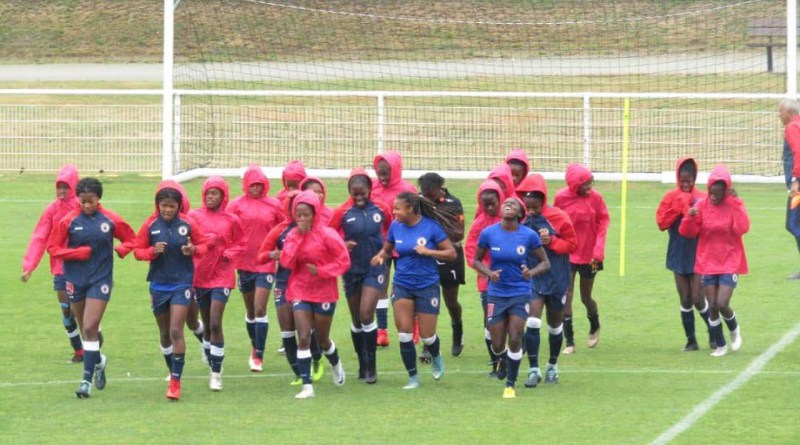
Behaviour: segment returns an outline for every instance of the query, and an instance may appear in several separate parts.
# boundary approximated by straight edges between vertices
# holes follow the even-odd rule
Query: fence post
[[[797,0],[787,0],[787,34],[786,73],[786,79],[787,97],[796,98],[797,94],[797,4]]]
[[[173,128],[172,143],[173,165],[173,174],[181,171],[181,97],[179,93],[175,93],[173,97]]]
[[[163,44],[163,66],[162,91],[162,178],[166,178],[170,177],[174,174],[173,165],[174,160],[172,151],[173,147],[172,133],[173,101],[173,71],[174,49],[173,45],[174,33],[174,7],[173,0],[164,0],[163,4],[164,10],[164,16],[163,29],[164,33]]]
[[[377,132],[376,136],[377,146],[377,153],[380,154],[384,152],[384,136],[385,138],[384,130],[385,108],[385,97],[382,92],[377,94]]]
[[[588,168],[590,168],[591,152],[591,125],[592,125],[590,95],[584,95],[583,100],[583,164]]]

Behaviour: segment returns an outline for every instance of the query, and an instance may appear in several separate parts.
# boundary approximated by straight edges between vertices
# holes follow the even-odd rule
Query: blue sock
[[[219,343],[210,343],[209,356],[209,362],[211,367],[211,371],[217,373],[221,372],[224,358],[224,341]]]
[[[565,339],[568,346],[574,345],[574,338],[573,321],[571,316],[565,316],[563,319],[563,326]]]
[[[721,347],[726,346],[726,342],[724,336],[722,328],[722,324],[720,319],[715,320],[710,320],[710,330],[713,338],[714,338],[717,348]]]
[[[548,338],[550,349],[550,354],[549,358],[548,363],[555,365],[557,363],[558,357],[560,353],[563,341],[563,330],[561,325],[557,328],[553,329],[551,327]]]
[[[83,380],[90,382],[92,382],[93,375],[95,370],[95,366],[100,363],[101,355],[99,350],[85,350],[84,357],[84,361]]]
[[[335,343],[331,340],[331,346],[326,352],[325,350],[325,355],[330,363],[330,364],[334,366],[338,364],[340,359],[338,353]]]
[[[730,319],[728,319],[724,317],[722,317],[724,321],[727,326],[729,331],[732,331],[738,328],[738,321],[737,323],[735,312]]]
[[[522,356],[522,350],[515,352],[508,351],[506,356],[508,360],[507,367],[507,373],[506,386],[514,387],[517,379],[521,362]]]
[[[681,306],[681,317],[682,323],[685,333],[687,340],[695,340],[695,328],[694,311],[691,307],[687,310]]]
[[[428,349],[432,357],[436,357],[440,355],[440,341],[438,336],[434,335],[435,339],[429,346],[428,344]]]
[[[185,361],[185,354],[181,353],[182,354],[173,354],[172,365],[171,378],[176,380],[180,380],[183,372]]]
[[[248,335],[248,336],[251,342],[251,346],[254,350],[256,348],[255,339],[255,320],[251,320],[246,317],[245,318],[246,327]]]
[[[378,325],[378,329],[388,329],[388,299],[382,299],[378,301],[376,311],[376,318]]]
[[[362,329],[353,327],[351,324],[351,338],[353,343],[354,349],[357,355],[359,366],[359,370],[363,370],[365,363],[365,334]],[[353,330],[357,328],[357,331]]]
[[[402,360],[407,371],[410,377],[414,377],[417,373],[416,364],[416,350],[412,341],[402,342],[401,340],[400,345],[400,349]]]
[[[537,368],[539,367],[538,357],[540,344],[540,328],[527,328],[524,337],[530,367]]]
[[[302,377],[303,384],[312,384],[311,369],[311,364],[312,358],[309,350],[297,350],[297,362],[301,379]]]
[[[312,330],[310,349],[313,361],[318,362],[322,357],[322,351],[319,345],[318,339],[316,333]]]
[[[268,318],[266,316],[262,318],[257,318],[254,324],[254,343],[256,352],[256,356],[263,359],[263,355],[267,338],[269,326]]]
[[[291,332],[291,337],[283,337],[283,331],[282,334],[282,343],[284,347],[285,351],[285,355],[288,363],[290,367],[296,376],[300,377],[300,372],[297,360],[297,354],[298,350],[296,338],[293,332]]]

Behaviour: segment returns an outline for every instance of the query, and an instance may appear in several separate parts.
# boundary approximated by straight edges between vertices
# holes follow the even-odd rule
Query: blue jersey
[[[557,254],[547,246],[543,246],[548,258],[550,265],[550,271],[532,278],[532,288],[533,292],[543,295],[553,295],[560,296],[565,294],[569,284],[571,270],[570,269],[569,254]],[[548,220],[541,213],[532,218],[528,216],[523,224],[530,228],[538,234],[540,229],[546,229],[551,236],[558,236],[559,234]],[[537,262],[534,256],[529,259],[529,267],[533,267]]]
[[[363,209],[353,206],[345,212],[340,223],[343,232],[345,241],[355,241],[356,245],[350,252],[351,266],[348,273],[356,275],[367,274],[372,268],[370,264],[371,259],[379,252],[383,244],[382,228],[387,215],[377,206],[369,201]]]
[[[496,283],[490,280],[488,291],[490,296],[501,297],[514,297],[531,294],[531,281],[526,279],[522,275],[522,265],[528,266],[533,251],[541,246],[541,241],[537,233],[523,225],[519,225],[516,231],[507,231],[502,228],[502,223],[496,223],[484,229],[479,236],[478,247],[485,249],[490,256],[490,270],[501,270],[500,277]]]
[[[283,267],[276,261],[277,265],[274,288],[280,290],[286,290],[289,278],[291,274],[291,270]],[[283,250],[283,247],[289,232],[297,226],[296,222],[292,221],[287,226],[280,234],[276,243],[277,250]]]
[[[108,216],[99,210],[89,217],[81,211],[70,222],[68,228],[68,248],[75,248],[81,246],[91,246],[91,255],[88,261],[75,261],[65,260],[64,265],[64,275],[67,281],[80,288],[86,287],[102,281],[111,281],[113,272],[113,263],[115,222]]]
[[[433,257],[420,255],[413,249],[418,245],[424,246],[430,249],[436,249],[438,244],[447,239],[447,235],[439,224],[432,220],[423,216],[419,222],[412,227],[396,221],[391,224],[387,236],[387,241],[393,244],[398,256],[395,260],[396,268],[394,276],[394,283],[411,290],[420,290],[439,283],[438,265]]]
[[[158,290],[171,290],[169,286],[192,285],[194,272],[193,258],[183,254],[181,248],[190,242],[193,226],[179,214],[170,221],[166,221],[159,216],[153,219],[148,229],[150,246],[154,246],[161,241],[166,243],[165,251],[150,262],[147,279],[151,284],[151,288]]]

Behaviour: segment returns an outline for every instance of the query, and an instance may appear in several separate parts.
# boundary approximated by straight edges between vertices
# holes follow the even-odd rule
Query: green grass
[[[612,212],[605,271],[597,278],[596,291],[603,327],[602,341],[596,350],[587,350],[582,341],[588,326],[579,302],[576,307],[577,354],[561,357],[561,383],[528,391],[520,387],[517,400],[501,400],[502,383],[483,377],[487,367],[474,274],[470,272],[460,298],[465,314],[466,348],[461,358],[445,357],[447,373],[441,382],[435,383],[423,367],[421,390],[409,392],[400,389],[405,379],[395,336],[389,349],[379,351],[379,383],[371,387],[352,378],[356,364],[349,338],[347,309],[341,305],[334,319],[334,334],[350,377],[344,388],[335,388],[327,377],[317,387],[317,399],[295,402],[285,359],[275,353],[279,343],[273,307],[268,308],[273,324],[268,341],[264,375],[251,375],[247,370],[248,343],[242,323],[243,306],[235,291],[225,316],[226,345],[225,390],[215,394],[207,390],[207,371],[199,360],[199,346],[190,340],[183,397],[179,404],[165,401],[164,366],[145,282],[146,265],[129,258],[116,263],[114,294],[103,322],[106,339],[104,350],[110,360],[107,389],[82,402],[73,396],[82,367],[66,363],[69,351],[46,267],[40,267],[26,286],[19,281],[20,264],[31,229],[52,194],[52,177],[26,174],[0,176],[0,198],[10,213],[0,221],[3,237],[0,279],[4,283],[0,311],[4,334],[0,353],[5,359],[0,371],[0,429],[4,443],[233,443],[266,440],[272,443],[458,443],[517,443],[536,440],[569,444],[643,444],[651,441],[739,373],[797,323],[797,285],[782,278],[797,269],[797,253],[789,235],[783,229],[784,193],[779,186],[743,185],[736,188],[746,202],[753,223],[745,240],[752,273],[741,278],[732,302],[744,332],[744,349],[720,359],[709,358],[707,349],[688,354],[679,352],[683,342],[677,301],[671,276],[663,267],[666,237],[654,227],[654,209],[667,186],[635,183],[629,186],[627,276],[619,277],[619,183],[597,183]],[[715,407],[673,443],[692,444],[713,436],[720,443],[793,444],[800,438],[796,402],[800,397],[800,345],[796,341],[780,353],[758,374]],[[105,205],[121,214],[137,229],[150,210],[156,179],[133,176],[105,176]],[[468,216],[473,214],[475,181],[448,181],[451,191],[465,201]],[[330,204],[344,199],[342,181],[330,181]],[[445,313],[439,323],[445,352],[450,350],[450,332]],[[200,180],[185,184],[194,202],[198,203]],[[239,190],[239,180],[231,180],[231,190]],[[561,184],[550,183],[551,196]]]

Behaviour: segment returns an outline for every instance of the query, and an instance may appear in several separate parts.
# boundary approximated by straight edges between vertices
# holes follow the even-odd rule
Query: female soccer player
[[[189,305],[193,297],[192,285],[194,274],[193,255],[202,256],[206,249],[203,233],[195,221],[182,212],[183,195],[181,186],[174,181],[169,180],[159,183],[155,196],[155,211],[142,225],[137,235],[134,253],[137,260],[150,262],[147,278],[151,297],[152,310],[159,330],[161,350],[171,371],[171,376],[166,396],[170,400],[179,400],[181,395],[181,377],[185,362],[186,347],[183,330]]]
[[[570,257],[571,268],[570,285],[567,290],[564,312],[564,330],[567,346],[562,353],[570,354],[575,352],[572,305],[576,272],[580,277],[579,285],[581,300],[586,308],[590,326],[587,346],[592,349],[598,345],[600,326],[597,302],[593,299],[592,292],[596,274],[603,269],[603,265],[606,237],[610,218],[602,195],[592,188],[594,180],[591,171],[582,165],[574,163],[568,166],[566,173],[567,187],[557,193],[553,206],[564,210],[569,217],[578,236],[578,249]]]
[[[60,169],[55,180],[56,197],[42,213],[31,237],[27,251],[23,259],[21,281],[27,282],[39,264],[45,252],[52,230],[66,214],[80,207],[75,191],[79,179],[77,169],[72,165],[67,164]],[[72,363],[78,363],[83,361],[84,353],[78,325],[72,312],[67,297],[63,272],[63,261],[50,257],[50,270],[53,277],[53,287],[61,308],[63,325],[73,350]]]
[[[47,249],[50,257],[64,261],[65,286],[72,310],[81,329],[84,349],[84,363],[83,378],[75,393],[78,398],[89,398],[94,374],[96,389],[103,390],[106,384],[105,372],[107,364],[107,357],[101,353],[98,335],[99,326],[110,298],[113,285],[113,250],[123,259],[134,247],[135,234],[130,226],[119,216],[99,205],[103,192],[102,182],[94,178],[84,178],[77,182],[75,190],[78,197],[80,208],[69,212],[54,228],[49,240]],[[118,247],[113,247],[113,237],[123,242]]]
[[[516,398],[515,385],[522,357],[522,338],[531,298],[531,279],[549,270],[550,266],[539,237],[535,231],[520,224],[525,215],[523,205],[515,197],[506,199],[501,206],[502,221],[486,228],[481,232],[475,257],[472,264],[475,269],[489,278],[487,323],[491,336],[493,353],[499,357],[497,373],[498,379],[506,378],[506,383],[503,398]],[[491,252],[490,266],[488,267],[482,262],[487,251]]]
[[[517,149],[510,152],[505,161],[510,167],[514,185],[515,187],[519,186],[526,177],[527,177],[530,170],[530,165],[529,160],[524,150],[520,149]]]
[[[286,165],[282,173],[282,184],[284,188],[277,193],[276,198],[281,202],[281,208],[286,208],[285,202],[287,198],[287,194],[295,190],[299,190],[300,183],[307,175],[304,165],[301,160],[293,160]],[[285,219],[288,219],[289,215],[284,215]]]
[[[342,277],[351,317],[351,335],[359,364],[359,378],[372,385],[377,381],[376,361],[377,331],[378,327],[375,317],[376,306],[381,293],[385,290],[388,279],[385,265],[371,266],[370,262],[373,257],[383,246],[384,235],[392,221],[391,211],[385,204],[371,200],[372,181],[364,169],[356,168],[351,172],[348,184],[349,199],[335,210],[330,224],[332,228],[340,233],[350,254],[351,267]]]
[[[748,268],[742,238],[749,230],[750,222],[744,203],[737,195],[732,186],[730,174],[725,166],[719,165],[711,171],[707,183],[708,197],[697,202],[689,211],[679,227],[679,233],[685,237],[698,238],[695,273],[702,274],[702,284],[705,296],[710,304],[709,326],[717,348],[710,354],[715,357],[724,356],[727,352],[727,347],[721,326],[720,313],[725,321],[731,335],[731,350],[738,351],[742,345],[742,337],[733,309],[729,306],[733,292],[737,285],[739,274],[747,274]]]
[[[195,296],[204,324],[209,327],[203,341],[208,343],[208,358],[211,369],[209,388],[213,391],[220,391],[222,387],[221,371],[224,358],[224,338],[222,322],[225,308],[229,298],[230,291],[235,285],[235,264],[247,246],[247,239],[238,217],[226,211],[229,198],[229,187],[223,178],[214,175],[205,181],[202,188],[203,204],[201,208],[191,211],[188,215],[199,224],[205,235],[207,250],[203,256],[194,258],[195,271],[194,278]]]
[[[238,217],[247,236],[247,245],[245,250],[240,256],[236,266],[239,271],[239,289],[242,294],[246,310],[245,322],[252,349],[248,362],[251,372],[261,372],[263,368],[263,355],[268,333],[269,323],[267,312],[267,303],[274,280],[275,267],[274,263],[258,264],[257,259],[258,250],[267,233],[284,219],[279,200],[268,196],[269,188],[269,181],[257,164],[251,164],[245,172],[242,183],[243,195],[232,201],[227,210]]]
[[[311,190],[316,194],[321,204],[320,213],[317,217],[321,218],[322,225],[329,225],[333,212],[331,209],[326,206],[327,190],[326,186],[323,180],[319,178],[308,176],[302,180],[299,186],[300,191]]]
[[[299,399],[313,397],[315,393],[312,383],[311,366],[311,331],[316,332],[319,343],[330,363],[334,385],[340,386],[345,383],[345,373],[334,342],[329,337],[332,319],[338,298],[337,278],[346,272],[350,265],[350,259],[344,242],[334,230],[324,225],[319,217],[321,204],[315,193],[308,190],[300,193],[293,201],[292,210],[297,226],[288,234],[280,255],[280,265],[292,271],[286,291],[287,301],[291,303],[298,340],[298,365],[303,383],[303,390],[295,396]]]
[[[525,336],[526,348],[530,366],[525,386],[529,388],[536,387],[542,378],[538,360],[540,341],[541,318],[543,307],[547,307],[547,321],[549,336],[549,358],[545,373],[545,383],[558,383],[559,373],[557,362],[563,339],[563,312],[566,291],[569,285],[570,277],[569,255],[577,249],[577,235],[567,214],[563,210],[547,205],[547,187],[544,178],[538,174],[531,174],[525,178],[516,190],[525,204],[527,216],[523,224],[538,233],[550,264],[550,270],[532,279],[532,298]]]
[[[472,223],[467,238],[465,248],[465,254],[467,262],[471,268],[477,249],[478,239],[482,230],[500,221],[499,211],[503,192],[499,185],[494,180],[486,180],[478,187],[477,196],[479,215]],[[486,347],[490,358],[491,370],[488,377],[496,377],[495,367],[498,359],[492,351],[490,333],[486,324],[487,312],[487,303],[488,277],[479,273],[477,277],[477,288],[480,296],[483,312],[484,336]],[[487,252],[482,261],[488,268],[491,253]]]
[[[668,231],[669,237],[666,258],[666,267],[673,272],[675,282],[680,301],[680,310],[683,327],[687,341],[682,351],[694,351],[699,349],[695,334],[695,325],[693,309],[693,304],[707,325],[709,316],[708,312],[709,306],[702,293],[700,276],[694,273],[697,240],[682,236],[678,231],[681,222],[690,209],[698,200],[703,199],[706,195],[695,187],[695,183],[698,169],[695,160],[691,158],[683,158],[678,161],[676,168],[677,187],[665,194],[656,212],[656,220],[658,227],[661,231]]]
[[[373,167],[378,179],[372,190],[372,196],[375,200],[383,202],[391,206],[399,194],[404,192],[417,193],[416,188],[410,183],[402,179],[402,158],[399,152],[393,151],[388,151],[374,156]],[[377,342],[378,346],[389,347],[388,324],[388,298],[386,292],[383,292],[378,302],[376,312],[378,324],[378,335]],[[386,263],[387,275],[391,273],[392,259]]]
[[[435,380],[439,380],[444,372],[444,362],[440,352],[440,343],[436,333],[436,323],[440,305],[439,290],[439,278],[436,260],[445,261],[454,261],[457,255],[452,243],[438,223],[422,215],[421,202],[420,198],[416,193],[403,192],[394,200],[393,215],[395,220],[390,226],[384,246],[371,260],[372,267],[382,265],[397,251],[396,270],[393,280],[392,300],[395,322],[399,336],[401,356],[410,378],[403,389],[416,389],[420,384],[416,366],[416,352],[413,342],[413,331],[415,319],[419,321],[420,336],[424,344],[428,345],[432,358],[432,375]]]

